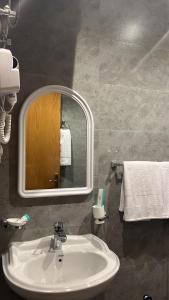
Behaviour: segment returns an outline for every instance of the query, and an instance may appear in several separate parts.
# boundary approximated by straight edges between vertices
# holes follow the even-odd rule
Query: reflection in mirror
[[[34,99],[27,109],[25,129],[26,130],[25,141],[26,152],[25,157],[26,179],[25,186],[26,190],[52,189],[61,188],[86,187],[87,143],[87,124],[86,117],[83,110],[80,105],[69,96],[54,92],[49,92],[51,93],[44,94]]]

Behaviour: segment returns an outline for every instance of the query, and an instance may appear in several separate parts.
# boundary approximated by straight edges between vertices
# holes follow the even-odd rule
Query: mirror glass
[[[41,89],[37,90],[26,99],[21,109],[19,123],[19,157],[18,190],[20,195],[25,198],[38,197],[68,195],[87,194],[91,192],[93,188],[93,151],[94,129],[93,117],[90,109],[86,101],[75,91],[66,87],[53,85],[40,88]]]
[[[86,187],[86,170],[87,148],[86,134],[87,132],[87,124],[84,112],[77,102],[73,101],[70,97],[56,92],[52,92],[38,97],[31,103],[26,113],[26,190],[47,189],[82,187]]]

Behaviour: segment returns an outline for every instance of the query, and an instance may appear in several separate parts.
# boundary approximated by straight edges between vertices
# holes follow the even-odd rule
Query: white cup
[[[105,213],[104,206],[100,206],[94,205],[93,208],[93,215],[94,219],[101,219],[105,217]]]

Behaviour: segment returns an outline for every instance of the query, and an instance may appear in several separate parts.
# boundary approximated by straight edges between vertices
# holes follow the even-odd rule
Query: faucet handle
[[[59,221],[55,223],[54,226],[54,230],[57,232],[62,232],[64,230],[63,226],[63,222]]]
[[[60,237],[62,242],[65,242],[67,239],[66,232],[65,234],[63,222],[59,221],[54,224],[54,228],[55,234],[56,234]]]

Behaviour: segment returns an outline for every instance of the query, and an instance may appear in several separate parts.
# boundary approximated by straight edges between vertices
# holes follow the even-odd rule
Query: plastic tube
[[[11,129],[11,115],[5,112],[0,112],[0,143],[2,144],[6,144],[8,143],[10,139]]]

